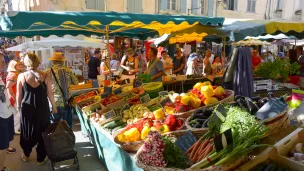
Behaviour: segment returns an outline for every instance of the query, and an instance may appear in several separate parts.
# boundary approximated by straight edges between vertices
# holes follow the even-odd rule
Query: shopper
[[[111,59],[108,57],[103,57],[100,67],[100,71],[101,75],[103,75],[105,80],[110,80],[111,78],[111,72],[112,74],[111,69],[110,63]]]
[[[215,57],[215,58],[213,62],[212,67],[213,74],[217,74],[217,73],[221,72],[222,68],[222,64],[221,60],[219,56]]]
[[[149,59],[148,66],[148,67],[145,73],[151,75],[151,81],[154,82],[162,82],[162,77],[164,74],[164,70],[163,63],[157,57],[157,55],[158,51],[156,47],[150,47],[148,54]]]
[[[293,49],[290,49],[287,54],[287,55],[290,60],[290,62],[291,64],[295,62],[298,62],[297,53],[297,51]]]
[[[101,56],[101,52],[99,48],[94,51],[94,56],[92,57],[90,57],[88,64],[88,78],[92,80],[96,80],[97,79],[97,75],[99,75],[100,69],[100,65],[101,61],[100,60]]]
[[[138,61],[138,71],[137,75],[141,75],[142,74],[146,71],[147,67],[147,60],[145,56],[144,50],[142,49],[138,49],[136,53],[137,53]]]
[[[269,62],[273,62],[274,60],[274,58],[271,51],[268,51],[267,54],[267,61]]]
[[[203,63],[203,75],[208,76],[208,75],[212,75],[212,63],[210,62],[211,60],[210,61],[211,55],[211,50],[208,49],[205,54],[205,57]]]
[[[10,103],[5,86],[3,79],[0,77],[0,128],[0,170],[3,171],[10,171],[4,165],[6,156],[10,141],[12,141],[14,137],[14,123],[13,108],[10,104]],[[3,54],[0,54],[0,76],[2,76],[2,70],[5,66],[5,63]]]
[[[184,57],[181,49],[179,48],[177,48],[176,51],[176,57],[173,58],[173,69],[172,74],[182,75],[183,73],[183,72],[185,65],[186,61],[185,57]]]
[[[16,101],[16,94],[17,88],[16,90],[17,84],[17,80],[19,73],[21,73],[22,72],[24,68],[20,61],[15,60],[11,60],[8,66],[7,70],[8,74],[6,78],[6,87],[8,91],[8,94],[11,106],[15,108],[16,109],[15,103]],[[15,134],[20,134],[20,114],[15,109],[14,116],[14,124]]]
[[[48,59],[53,62],[53,66],[49,69],[45,71],[49,74],[53,84],[52,85],[52,89],[56,103],[58,113],[55,115],[56,119],[62,119],[66,121],[67,121],[68,125],[72,128],[72,109],[70,105],[68,104],[71,96],[71,93],[69,89],[70,85],[76,85],[78,84],[78,80],[70,68],[64,66],[64,61],[66,60],[62,54],[63,53],[57,52],[52,56],[54,57]]]
[[[253,69],[255,69],[260,65],[262,61],[260,57],[258,55],[258,51],[257,50],[253,50],[252,55],[252,61]]]
[[[121,61],[121,63],[120,65],[123,70],[122,74],[123,74],[122,78],[125,79],[129,78],[130,79],[134,79],[135,77],[135,75],[138,71],[138,59],[134,56],[134,52],[132,48],[128,48],[126,51],[126,55],[124,55]]]
[[[166,76],[167,75],[171,75],[173,67],[173,62],[172,57],[171,59],[167,53],[167,51],[163,51],[161,52],[162,60]]]
[[[52,87],[52,81],[47,73],[37,70],[37,69],[40,64],[38,57],[34,54],[30,53],[25,56],[24,61],[27,71],[21,74],[19,74],[17,82],[17,108],[20,112],[21,122],[21,129],[20,144],[23,151],[21,158],[21,161],[28,162],[33,147],[36,146],[37,155],[37,159],[38,165],[42,165],[46,163],[48,159],[47,158],[43,140],[42,133],[46,130],[50,123],[50,115],[49,100],[53,108],[52,109],[53,113],[57,113],[57,110],[53,94]]]
[[[191,53],[188,58],[187,61],[187,66],[186,75],[194,75],[197,73],[196,70],[197,72],[196,68],[198,61],[197,63],[198,59],[198,55],[195,53]]]
[[[110,63],[111,71],[114,71],[112,72],[117,71],[118,71],[120,66],[120,63],[118,59],[117,54],[113,53],[115,54],[112,54],[111,60]]]

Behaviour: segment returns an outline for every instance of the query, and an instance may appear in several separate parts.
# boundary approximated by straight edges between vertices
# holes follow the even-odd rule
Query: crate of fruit
[[[97,95],[98,94],[97,91],[93,90],[95,91],[90,91],[90,92],[79,95],[74,97],[74,100],[76,104],[82,101],[90,98]]]
[[[81,109],[86,108],[84,107],[89,107],[91,105],[98,103],[100,103],[101,99],[101,97],[99,96],[96,96],[92,97],[78,103],[77,106]]]

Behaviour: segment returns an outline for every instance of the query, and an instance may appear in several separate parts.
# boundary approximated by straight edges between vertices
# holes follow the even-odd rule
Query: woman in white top
[[[170,58],[166,51],[163,51],[161,52],[162,60],[166,76],[167,75],[171,75],[172,73],[173,66],[173,62],[172,58]]]

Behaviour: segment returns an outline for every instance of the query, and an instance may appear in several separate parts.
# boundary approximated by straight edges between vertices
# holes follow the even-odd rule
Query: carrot
[[[211,147],[212,145],[208,143],[206,147],[200,152],[200,155],[199,160],[202,160],[206,154],[206,152],[210,145]]]
[[[205,148],[208,146],[209,142],[207,139],[204,143],[205,144],[200,145],[202,146],[199,151],[199,154],[202,154]]]
[[[197,142],[193,144],[185,153],[186,154],[190,153],[192,150],[194,146]]]
[[[213,138],[208,141],[211,143],[215,140]]]
[[[201,138],[196,142],[198,143],[194,146],[190,156],[191,159],[193,159],[195,154],[197,151],[197,150],[201,143],[203,139]]]
[[[204,157],[208,156],[209,152],[210,154],[213,149],[213,147],[210,143],[210,145],[206,151],[206,155],[205,153]]]

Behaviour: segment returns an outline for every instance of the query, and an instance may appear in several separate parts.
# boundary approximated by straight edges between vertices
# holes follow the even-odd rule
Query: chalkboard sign
[[[106,92],[102,94],[101,93],[101,98],[106,98],[110,95],[108,94],[110,93]]]
[[[143,85],[143,84],[142,80],[138,79],[134,79],[133,86],[133,88],[139,87]]]
[[[224,132],[224,133],[219,135],[214,138],[214,141],[216,152],[220,152],[221,150],[225,148],[229,145],[233,143],[233,140],[232,133],[231,129],[229,129]]]
[[[127,104],[125,104],[120,111],[121,114],[126,110],[130,109],[130,106]]]
[[[224,122],[227,115],[228,109],[227,109],[221,104],[219,104],[215,109],[213,112],[213,113],[210,119],[211,122],[216,123],[214,124],[218,127],[222,125],[221,124]]]
[[[149,94],[147,94],[141,97],[140,98],[141,103],[143,104],[149,102],[151,100]]]
[[[116,89],[115,88],[114,93],[115,95],[123,93],[122,92],[122,88],[121,87]]]
[[[112,87],[105,86],[104,89],[104,93],[106,93],[107,92],[110,96],[112,93]]]
[[[277,98],[272,98],[263,106],[259,109],[255,115],[258,119],[263,120],[274,117],[284,111],[288,106],[289,105],[285,102]]]
[[[167,97],[160,102],[160,103],[162,107],[165,107],[167,103],[168,103],[172,102],[170,98],[168,97]]]
[[[188,132],[178,138],[175,143],[184,153],[196,142],[197,142],[197,138],[193,135],[192,131],[188,130],[190,131],[186,131]]]
[[[111,110],[107,112],[104,114],[104,116],[107,120],[108,119],[112,118],[116,116],[116,114],[114,110]]]
[[[159,94],[159,96],[165,96],[169,94],[168,91],[160,91]]]

